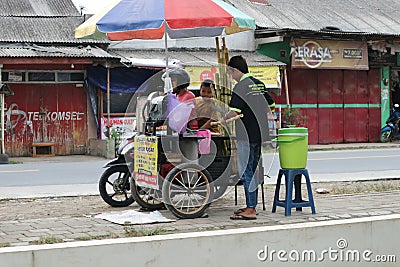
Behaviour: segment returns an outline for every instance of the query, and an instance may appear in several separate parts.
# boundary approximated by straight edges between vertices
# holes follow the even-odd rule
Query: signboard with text
[[[280,71],[278,66],[249,66],[249,72],[256,78],[260,80],[265,84],[267,88],[281,88],[280,77]],[[199,67],[196,66],[192,67],[188,67],[184,68],[188,71],[191,80],[190,89],[200,89],[201,82],[207,79],[211,79],[211,80],[215,81],[215,74],[219,73],[218,68],[214,66],[204,67]]]
[[[153,136],[137,135],[139,136],[135,136],[134,159],[134,178],[138,186],[141,186],[147,188],[159,189],[158,186],[158,170],[157,165],[158,155],[158,151],[157,147],[158,141],[157,137]]]
[[[396,66],[398,65],[397,61],[397,55],[393,55],[389,53],[380,52],[380,51],[370,49],[368,50],[369,64],[372,66],[379,66],[383,65],[390,66]]]
[[[280,70],[278,66],[265,66],[257,67],[249,66],[249,71],[253,76],[261,81],[265,84],[266,88],[281,88]]]
[[[110,133],[115,132],[118,136],[118,137],[122,139],[131,137],[134,134],[136,125],[136,118],[134,117],[112,117],[110,118],[110,122],[108,125],[108,118],[102,116],[101,121],[101,139],[104,139],[103,140],[108,138],[107,134],[108,134],[107,128],[106,128],[109,124],[110,126]]]
[[[291,57],[292,61],[292,67],[295,68],[327,69],[342,69],[365,70],[369,70],[368,59],[368,50],[366,42],[348,41],[317,40],[298,39],[294,39],[295,45],[292,49]]]

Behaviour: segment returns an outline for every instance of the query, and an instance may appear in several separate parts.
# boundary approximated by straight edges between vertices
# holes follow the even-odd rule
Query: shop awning
[[[189,73],[191,77],[191,83],[189,89],[198,89],[201,83],[205,79],[210,79],[214,80],[214,76],[218,71],[218,64],[217,55],[215,50],[209,50],[201,49],[199,50],[183,49],[169,51],[169,67],[184,67]],[[265,83],[267,88],[281,88],[280,76],[280,68],[285,66],[286,64],[261,54],[249,51],[229,51],[229,56],[237,55],[241,55],[246,58],[250,71],[255,77],[261,80]],[[153,68],[165,67],[165,50],[136,50],[114,49],[109,49],[108,53],[121,57],[121,62],[127,66]]]
[[[159,69],[141,68],[136,68],[117,67],[113,68],[110,68],[110,93],[132,93],[136,92],[139,87],[147,80],[158,72],[159,72]],[[87,67],[87,78],[90,83],[98,87],[103,91],[107,92],[107,69],[101,65],[94,67]],[[159,79],[161,84],[162,79]]]
[[[216,51],[211,49],[178,49],[174,50],[172,49],[168,51],[170,62],[181,63],[184,67],[191,66],[218,66],[218,61]],[[165,60],[165,50],[160,49],[148,50],[138,50],[116,49],[109,49],[107,52],[113,55],[121,57],[121,63],[126,64],[130,64],[133,66],[141,67],[136,62],[140,63],[147,60],[151,61],[152,60]],[[286,64],[256,52],[248,51],[229,51],[229,56],[238,55],[245,57],[249,66],[285,66]]]

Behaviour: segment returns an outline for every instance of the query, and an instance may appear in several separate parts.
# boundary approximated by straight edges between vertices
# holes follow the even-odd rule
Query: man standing
[[[231,110],[226,114],[222,120],[223,123],[228,119],[243,113],[243,117],[235,122],[235,128],[238,146],[238,166],[239,176],[243,183],[246,200],[246,207],[235,211],[233,216],[229,218],[233,220],[252,220],[256,219],[256,207],[258,200],[258,177],[254,176],[261,154],[261,146],[263,142],[270,140],[268,129],[268,125],[267,116],[269,111],[269,107],[274,107],[275,103],[267,91],[264,84],[249,73],[247,64],[245,60],[242,56],[233,56],[228,63],[228,71],[237,82],[233,89],[232,97],[229,105]]]

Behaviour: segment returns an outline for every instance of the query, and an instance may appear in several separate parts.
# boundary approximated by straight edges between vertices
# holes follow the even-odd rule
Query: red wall
[[[293,69],[287,70],[288,76],[290,105],[301,107],[301,113],[308,118],[303,126],[309,128],[309,144],[321,144],[355,142],[379,142],[380,126],[380,74],[379,69],[371,69],[367,71],[332,70]],[[286,99],[285,90],[283,87],[281,96],[274,96],[276,103],[286,105]]]
[[[54,142],[56,154],[66,155],[67,154],[84,154],[86,150],[87,130],[87,110],[86,93],[84,87],[78,87],[74,84],[17,84],[9,83],[15,94],[6,98],[6,150],[8,155],[15,156],[30,156],[31,142]],[[45,120],[42,120],[41,112],[45,112]]]
[[[336,71],[322,70],[318,72],[318,111],[317,109],[318,117],[318,143],[322,144],[329,143],[342,143],[344,140],[343,132],[344,122],[343,120],[344,112],[343,108],[329,107],[332,105],[343,103],[343,71]]]

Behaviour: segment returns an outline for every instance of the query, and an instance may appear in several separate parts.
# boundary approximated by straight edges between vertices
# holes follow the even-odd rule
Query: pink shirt
[[[182,102],[191,101],[195,104],[195,96],[191,91],[187,90],[186,90],[184,94],[180,95],[177,95],[177,99],[182,103]],[[196,129],[198,128],[198,124],[196,119],[190,123],[189,129]],[[195,112],[193,109],[190,117],[192,120],[195,116]]]
[[[185,102],[187,101],[195,98],[195,96],[191,91],[187,90],[186,90],[184,94],[180,95],[177,95],[178,100],[181,102]]]

